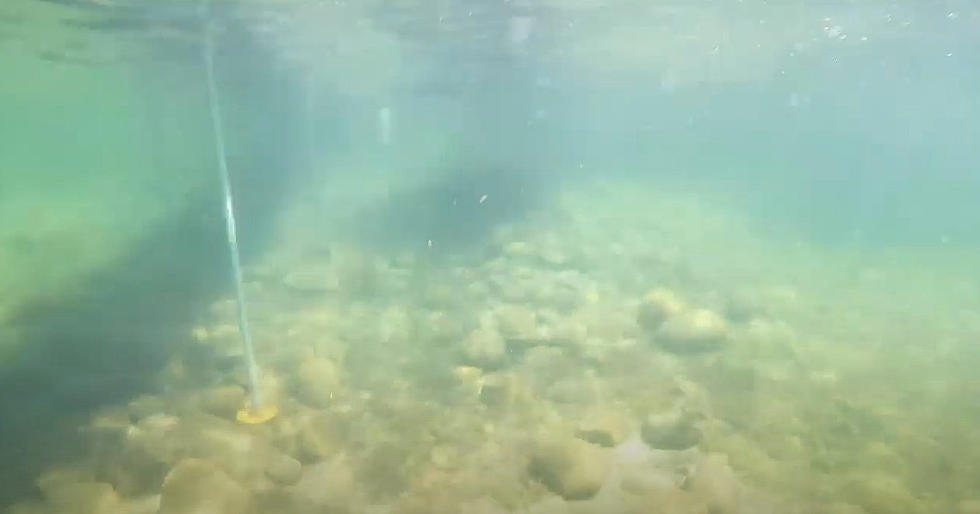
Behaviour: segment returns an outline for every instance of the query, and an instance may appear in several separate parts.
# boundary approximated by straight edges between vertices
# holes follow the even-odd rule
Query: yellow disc
[[[261,424],[267,422],[275,417],[278,413],[278,406],[269,404],[253,410],[249,405],[237,411],[236,420],[242,424]]]

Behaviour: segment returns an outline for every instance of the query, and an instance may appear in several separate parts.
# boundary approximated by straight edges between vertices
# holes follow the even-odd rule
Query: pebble
[[[693,309],[673,316],[666,320],[656,332],[656,341],[667,350],[677,353],[693,353],[716,350],[720,349],[726,341],[728,334],[728,325],[718,314],[706,309]]]
[[[471,332],[464,343],[463,352],[466,360],[471,364],[484,368],[490,368],[498,366],[503,362],[506,356],[506,341],[496,332],[486,328],[478,328]]]
[[[252,502],[249,491],[236,482],[214,464],[201,459],[188,458],[179,462],[167,475],[163,483],[158,514],[181,514],[196,513],[219,514],[242,514],[250,511]]]
[[[329,271],[325,270],[309,269],[311,270],[297,270],[287,273],[283,278],[283,284],[288,288],[296,292],[309,293],[323,293],[335,291],[339,288],[338,280]]]
[[[298,398],[305,404],[316,407],[328,407],[332,402],[335,394],[341,390],[342,382],[340,369],[332,360],[322,357],[305,359],[300,365],[297,372],[295,385]]]
[[[356,501],[357,484],[352,469],[344,457],[339,456],[330,460],[318,463],[305,468],[299,481],[289,489],[294,506],[286,512],[359,512],[351,506]]]
[[[606,447],[614,447],[623,442],[629,434],[630,423],[626,416],[615,412],[599,412],[587,416],[579,423],[577,433],[578,437],[591,443]]]
[[[529,473],[553,492],[567,500],[584,500],[595,496],[604,483],[611,468],[610,454],[599,447],[578,439],[569,437],[543,438],[536,442],[531,454]]]
[[[304,459],[308,462],[313,462],[334,456],[342,449],[346,438],[346,428],[343,421],[327,413],[315,413],[307,418],[303,423],[298,435],[299,449]]]
[[[81,482],[77,483],[64,484],[50,491],[46,495],[47,503],[52,507],[54,512],[85,514],[114,514],[119,511],[122,502],[110,484],[99,482]]]
[[[220,417],[228,419],[235,419],[236,413],[244,406],[246,394],[243,388],[236,386],[223,386],[209,389],[203,392],[200,397],[201,407],[206,411]]]
[[[656,289],[645,295],[638,309],[637,320],[642,327],[648,330],[656,330],[668,319],[681,313],[686,308],[684,304],[672,291],[665,289]]]
[[[277,455],[271,459],[265,470],[266,476],[279,485],[290,485],[294,484],[299,480],[302,473],[302,464],[297,460],[287,455]]]
[[[641,437],[650,447],[663,450],[682,450],[694,447],[699,444],[702,438],[702,432],[694,423],[691,418],[678,411],[652,415],[647,418],[641,426]]]
[[[480,400],[485,404],[492,407],[507,407],[513,404],[515,392],[512,376],[499,373],[485,375],[480,392]]]
[[[534,312],[527,308],[519,305],[506,305],[497,308],[494,312],[494,318],[501,335],[508,340],[528,341],[538,340],[538,330],[536,317]]]
[[[684,484],[686,489],[707,504],[709,512],[713,514],[734,514],[738,513],[739,497],[739,486],[736,480],[734,472],[729,465],[727,456],[715,453],[705,456],[698,465],[694,475]]]

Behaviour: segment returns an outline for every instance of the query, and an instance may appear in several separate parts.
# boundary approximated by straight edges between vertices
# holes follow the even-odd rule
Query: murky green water
[[[978,341],[980,334],[978,119],[980,9],[967,2],[702,2],[688,3],[604,1],[414,2],[9,0],[0,7],[0,398],[0,508],[13,513],[642,513],[980,513]],[[250,385],[241,345],[211,115],[219,101],[259,382]],[[217,97],[208,95],[204,51],[211,42]],[[262,392],[263,410],[248,404],[253,386]]]

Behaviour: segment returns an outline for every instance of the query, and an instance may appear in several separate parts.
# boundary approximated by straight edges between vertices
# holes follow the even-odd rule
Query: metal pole
[[[256,362],[248,325],[245,294],[243,288],[239,249],[237,240],[233,201],[226,156],[224,135],[214,69],[214,47],[211,22],[205,18],[204,48],[203,54],[206,73],[209,105],[214,135],[220,181],[222,188],[227,237],[238,308],[240,332],[247,368],[250,391],[251,410],[261,409],[262,405],[259,390],[258,367]],[[204,0],[202,7],[206,16],[209,5],[208,0]]]

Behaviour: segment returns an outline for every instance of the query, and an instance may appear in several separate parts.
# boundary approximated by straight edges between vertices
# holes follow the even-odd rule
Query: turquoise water
[[[980,10],[967,2],[699,2],[692,4],[541,0],[522,2],[180,2],[8,0],[0,8],[0,421],[0,508],[17,513],[364,512],[977,513],[980,334],[978,116]],[[213,37],[214,64],[260,388],[275,416],[248,424],[248,380],[240,343],[202,50]]]

